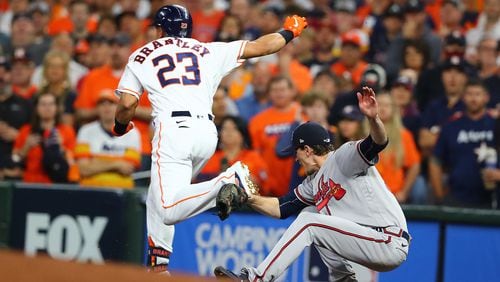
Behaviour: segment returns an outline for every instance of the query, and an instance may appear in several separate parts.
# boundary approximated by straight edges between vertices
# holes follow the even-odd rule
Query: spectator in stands
[[[262,194],[267,195],[281,196],[286,194],[288,191],[292,168],[293,158],[290,157],[282,159],[277,156],[275,150],[275,146],[282,134],[286,133],[294,121],[298,111],[300,111],[300,105],[294,101],[296,96],[296,92],[291,81],[287,78],[282,76],[276,76],[271,79],[268,89],[271,102],[271,107],[263,111],[250,120],[249,126],[249,130],[253,146],[262,155],[268,166],[281,172],[268,176],[273,186],[267,191],[262,191]]]
[[[135,11],[138,18],[142,19],[146,18],[149,14],[150,10],[150,2],[152,1],[144,0],[134,0],[132,1],[111,1],[114,2],[114,3],[111,9],[113,15],[118,15],[124,12],[126,12]]]
[[[75,133],[72,127],[65,125],[60,122],[60,114],[58,111],[58,106],[57,97],[51,93],[42,93],[34,97],[34,110],[32,122],[21,127],[13,147],[12,160],[19,165],[17,171],[18,175],[22,175],[22,179],[26,182],[45,183],[62,183],[76,180],[77,175],[75,175],[73,155],[76,141]]]
[[[499,60],[500,56],[500,40],[498,41],[497,42],[496,58],[497,64],[497,68],[496,73],[487,78],[485,78],[483,82],[487,88],[489,93],[490,93],[490,98],[489,107],[493,107],[498,109],[498,105],[500,102],[500,64]]]
[[[313,84],[311,88],[311,93],[319,93],[324,96],[327,100],[330,107],[335,101],[339,93],[339,79],[328,69],[323,69],[317,73],[313,80]]]
[[[384,89],[386,82],[386,75],[385,71],[381,66],[374,64],[369,64],[364,71],[360,79],[361,86],[357,87],[353,89],[352,88],[347,91],[342,92],[338,94],[330,110],[330,113],[328,119],[329,123],[333,125],[337,124],[340,118],[340,115],[345,106],[351,105],[358,108],[358,102],[356,94],[360,90],[362,86],[368,86],[374,89]]]
[[[65,53],[70,59],[69,66],[69,70],[68,70],[71,87],[73,90],[77,89],[77,85],[82,77],[87,74],[88,70],[86,67],[77,62],[73,59],[74,51],[75,46],[72,38],[67,34],[63,33],[53,37],[49,51]],[[42,83],[43,79],[43,66],[38,66],[35,70],[32,77],[32,82],[35,86],[40,87]]]
[[[418,132],[421,126],[421,115],[418,109],[417,104],[415,100],[413,95],[413,91],[415,83],[413,79],[407,74],[401,74],[391,86],[390,93],[395,103],[398,107],[401,115],[403,126],[411,132],[414,140],[418,140]]]
[[[11,35],[11,27],[13,19],[15,14],[26,13],[29,9],[29,5],[30,1],[28,0],[10,0],[9,3],[8,7],[9,9],[1,14],[0,17],[0,33],[2,33],[8,36]]]
[[[467,207],[473,207],[492,208],[492,190],[486,190],[481,174],[490,151],[496,155],[494,135],[495,119],[487,113],[486,106],[489,98],[486,88],[479,82],[474,80],[469,82],[465,89],[464,99],[465,109],[464,113],[455,115],[453,120],[443,126],[429,164],[430,181],[437,201],[447,205]],[[444,173],[448,175],[446,183],[443,183]]]
[[[45,53],[49,50],[51,43],[51,37],[47,33],[47,27],[49,20],[49,6],[44,2],[36,2],[31,5],[30,9],[30,13],[32,17],[35,30],[35,37],[34,41],[40,48],[36,51],[41,53],[35,56],[35,61],[38,65],[43,61],[43,57]]]
[[[496,75],[498,68],[499,68],[497,60],[497,48],[498,40],[491,38],[483,38],[479,43],[477,48],[478,54],[478,75],[480,79],[485,80],[491,76]]]
[[[221,127],[224,117],[229,115],[234,116],[238,116],[238,109],[236,105],[232,99],[228,95],[227,90],[224,86],[219,86],[214,94],[212,108],[212,112],[214,116],[214,122],[217,128]]]
[[[358,87],[361,80],[361,77],[367,67],[367,63],[361,58],[363,54],[361,50],[362,40],[359,34],[355,31],[351,31],[342,35],[342,48],[340,56],[339,61],[333,64],[331,68],[334,74],[342,80],[345,84],[346,89]]]
[[[388,49],[392,41],[393,41],[399,36],[401,32],[404,19],[404,13],[402,6],[396,3],[394,3],[388,7],[382,15],[382,25],[379,27],[374,29],[370,37],[370,48],[366,56],[373,62],[379,64],[383,64],[386,62],[387,54]]]
[[[109,64],[93,69],[85,78],[82,83],[80,91],[74,104],[78,121],[83,123],[94,120],[97,116],[95,106],[101,92],[106,89],[114,90],[118,84],[120,76],[128,60],[130,53],[131,42],[130,37],[124,34],[118,34],[113,39],[111,43],[111,51],[110,55],[111,59]]]
[[[214,0],[204,0],[200,1],[197,1],[198,7],[192,13],[193,22],[196,23],[193,28],[192,37],[202,42],[209,42],[214,41],[216,35],[218,29],[223,26],[223,19],[226,18],[224,11],[217,9],[216,5]],[[226,41],[227,42],[239,39],[239,36],[230,40]],[[238,28],[242,27],[241,23],[238,23]],[[232,22],[234,28],[235,21]],[[221,40],[215,40],[216,42]]]
[[[422,72],[417,80],[415,88],[415,95],[418,105],[420,111],[423,112],[426,107],[431,100],[442,95],[445,92],[442,80],[442,63],[452,57],[458,56],[459,57],[464,57],[466,44],[465,37],[460,31],[454,31],[444,38],[443,46],[441,54],[441,61],[440,65],[434,66]],[[464,61],[469,76],[475,76],[475,68],[466,61]]]
[[[333,63],[334,63],[335,59],[333,52],[333,48],[335,43],[336,37],[334,30],[335,28],[331,22],[329,18],[325,17],[324,18],[311,22],[311,28],[315,30],[314,35],[313,48],[314,52],[313,53],[314,57],[309,61],[303,63],[310,68],[311,72],[313,75],[323,69],[330,68]]]
[[[334,2],[333,22],[337,32],[341,36],[347,33],[357,27],[359,23],[356,14],[356,1],[352,0],[338,0]]]
[[[13,144],[19,133],[19,128],[30,121],[31,111],[30,103],[23,98],[13,94],[9,84],[10,80],[9,65],[6,56],[0,56],[0,179],[13,179],[16,177],[16,173],[13,169],[13,164],[11,159]]]
[[[5,54],[13,54],[16,49],[25,49],[32,56],[32,60],[37,64],[39,64],[43,58],[43,54],[48,50],[47,46],[41,46],[39,43],[35,42],[35,28],[33,20],[29,12],[22,12],[14,15],[11,28],[12,30],[10,39],[5,46],[1,46],[4,50]]]
[[[85,66],[92,70],[97,69],[109,64],[111,52],[111,48],[110,44],[113,39],[108,39],[104,36],[99,34],[94,34],[88,37],[88,41],[89,45],[88,56],[87,54],[88,59]]]
[[[298,62],[304,66],[308,67],[311,76],[313,77],[322,69],[320,68],[311,69],[311,63],[315,56],[313,47],[314,45],[315,32],[312,28],[308,29],[301,33],[300,40],[293,40],[294,50],[294,55]]]
[[[134,182],[131,176],[135,169],[139,168],[141,159],[140,155],[141,149],[141,141],[139,132],[134,128],[129,134],[119,137],[115,137],[110,133],[114,124],[114,114],[117,107],[118,100],[111,90],[104,90],[98,98],[96,107],[98,115],[98,120],[87,124],[81,127],[78,133],[77,142],[75,153],[80,173],[80,179],[79,183],[84,186],[93,186],[121,188],[125,188],[129,189],[134,187]]]
[[[464,105],[462,101],[462,97],[467,80],[466,70],[466,66],[463,58],[455,56],[444,62],[442,69],[442,80],[444,85],[445,91],[444,95],[433,99],[426,108],[422,115],[422,128],[420,129],[418,142],[423,155],[428,156],[433,149],[441,128],[455,113],[464,109]]]
[[[144,29],[142,21],[136,17],[135,11],[128,11],[124,12],[117,16],[118,32],[126,34],[130,37],[131,41],[131,45],[130,49],[132,53],[134,51],[146,43]]]
[[[277,64],[274,66],[273,71],[274,75],[278,74],[289,78],[292,82],[299,95],[302,95],[307,92],[310,88],[312,84],[312,79],[309,68],[298,61],[295,55],[295,47],[294,43],[290,43],[283,48],[280,52],[276,53],[277,59]]]
[[[236,101],[240,117],[247,121],[251,120],[254,116],[271,106],[271,103],[269,97],[268,85],[271,78],[271,71],[270,64],[262,61],[258,61],[253,66],[251,70],[251,81],[246,87],[242,98]]]
[[[51,51],[46,54],[42,68],[43,79],[40,88],[41,93],[49,92],[56,95],[58,99],[60,111],[62,113],[61,122],[70,126],[74,126],[74,109],[73,104],[77,95],[71,87],[69,69],[70,58],[64,53],[55,51]]]
[[[360,111],[358,107],[351,105],[347,105],[342,109],[335,134],[334,140],[335,148],[339,148],[343,144],[349,141],[361,140],[359,139],[366,136],[363,122],[364,116]]]
[[[268,190],[268,177],[269,173],[267,164],[258,152],[252,149],[250,137],[247,129],[247,125],[244,120],[236,116],[223,116],[220,127],[219,132],[220,139],[218,149],[207,163],[197,178],[198,181],[204,181],[220,174],[237,161],[241,161],[246,164],[251,172],[251,176],[253,181],[265,190]]]
[[[457,31],[461,32],[464,28],[462,26],[462,22],[463,12],[464,8],[461,1],[455,0],[446,0],[442,2],[440,12],[440,20],[439,25],[437,28],[437,34],[442,38],[444,38],[451,33]]]
[[[288,131],[279,138],[275,148],[276,155],[283,158],[295,157],[294,152],[289,152],[285,150],[289,145],[293,132],[298,126],[306,121],[313,121],[325,127],[330,133],[332,141],[336,130],[335,127],[329,125],[327,120],[329,107],[330,106],[328,98],[319,93],[310,92],[304,95],[301,99],[302,110],[296,112],[295,120],[291,125]],[[289,187],[289,189],[295,189],[302,181],[306,176],[305,172],[298,162],[294,162],[293,165]]]
[[[96,105],[100,94],[109,90],[114,91],[119,82],[120,76],[128,60],[130,53],[131,40],[126,34],[117,34],[110,42],[110,63],[94,69],[84,79],[74,105],[76,111],[77,123],[83,124],[95,120],[97,117]],[[151,105],[146,92],[141,97],[133,121],[141,135],[142,153],[141,170],[149,170],[151,163],[150,159],[151,147],[151,134],[150,130],[151,114]]]
[[[284,11],[280,8],[277,6],[269,5],[262,10],[262,17],[261,34],[266,34],[270,33],[275,32],[281,28],[282,23],[284,15]]]
[[[475,63],[477,59],[477,48],[481,39],[486,38],[492,38],[496,40],[500,40],[500,0],[484,0],[484,10],[479,16],[476,27],[468,31],[466,35],[467,41],[467,46],[466,57],[469,62]]]
[[[114,36],[118,31],[118,26],[116,22],[115,18],[110,15],[104,14],[106,15],[101,15],[101,16],[98,22],[97,27],[96,33],[93,35],[99,35],[109,40],[113,38]]]
[[[14,94],[28,100],[37,92],[37,87],[31,83],[31,79],[35,68],[35,64],[32,60],[31,55],[27,50],[22,48],[17,48],[14,52],[12,56],[12,65],[11,74],[12,90]]]
[[[85,1],[81,0],[70,1],[68,12],[70,13],[59,18],[52,20],[49,24],[48,28],[51,35],[56,35],[62,33],[67,33],[71,34],[72,38],[77,39],[83,39],[87,37],[90,33],[94,32],[97,26],[97,22],[95,18],[91,18],[91,12],[89,4]]]
[[[223,17],[220,22],[220,25],[218,26],[214,36],[215,37],[214,41],[227,42],[238,40],[243,37],[243,25],[238,17],[228,14]],[[208,42],[212,40],[206,41]]]
[[[420,156],[411,132],[403,126],[399,108],[389,93],[378,93],[377,97],[377,101],[379,105],[379,115],[386,129],[388,137],[391,140],[388,146],[383,152],[379,153],[379,160],[375,166],[384,180],[391,192],[395,194],[397,200],[401,203],[406,203],[412,193],[412,189],[415,184],[420,172]]]
[[[407,40],[415,40],[423,42],[427,45],[430,51],[430,61],[433,65],[437,65],[439,62],[441,46],[441,40],[430,28],[426,23],[427,17],[424,8],[424,3],[420,0],[409,0],[405,7],[405,19],[402,30],[402,34],[392,41],[387,52],[387,57],[385,66],[388,76],[391,81],[398,76],[400,68],[403,64],[404,44]]]
[[[249,0],[230,0],[229,5],[228,14],[236,16],[242,22],[244,26],[244,31],[242,39],[251,40],[255,39],[259,36],[260,32],[259,28],[255,24],[251,19],[252,7]]]
[[[409,40],[405,42],[403,49],[403,62],[402,69],[412,69],[417,73],[417,77],[420,77],[421,73],[429,68],[430,52],[427,45],[423,41]]]

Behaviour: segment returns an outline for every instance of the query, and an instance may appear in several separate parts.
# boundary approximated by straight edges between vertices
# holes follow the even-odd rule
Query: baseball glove
[[[234,210],[239,209],[244,206],[248,199],[248,196],[243,189],[239,188],[237,185],[230,183],[224,184],[218,193],[216,198],[216,202],[217,214],[222,221],[229,217],[230,213]]]

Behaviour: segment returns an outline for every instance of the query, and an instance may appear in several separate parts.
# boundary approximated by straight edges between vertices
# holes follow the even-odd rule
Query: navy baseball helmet
[[[169,36],[174,37],[189,38],[191,37],[192,29],[192,18],[189,12],[185,7],[178,5],[166,5],[159,9],[156,13],[153,24],[156,26],[161,27],[168,37]]]

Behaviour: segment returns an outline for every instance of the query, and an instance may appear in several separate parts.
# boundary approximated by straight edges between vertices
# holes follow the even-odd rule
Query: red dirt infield
[[[170,276],[149,273],[142,267],[128,264],[110,263],[103,265],[96,265],[84,263],[66,262],[52,259],[46,256],[28,257],[21,253],[7,250],[2,250],[0,253],[0,281],[11,282],[75,282],[109,282],[113,281],[126,282],[138,282],[193,281],[216,281],[215,278],[197,277],[174,273]]]

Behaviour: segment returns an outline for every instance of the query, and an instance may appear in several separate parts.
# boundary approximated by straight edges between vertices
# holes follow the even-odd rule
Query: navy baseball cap
[[[466,39],[464,35],[459,31],[458,30],[450,33],[444,38],[444,45],[458,45],[462,47],[465,47],[466,45]]]
[[[361,121],[364,119],[364,115],[361,112],[357,106],[351,105],[346,105],[342,110],[340,116],[342,121],[343,120]]]
[[[464,58],[460,56],[452,56],[444,61],[441,66],[443,71],[446,70],[452,69],[456,69],[466,74],[467,68]]]
[[[385,10],[382,16],[385,18],[390,17],[403,18],[404,14],[404,10],[403,7],[397,4],[392,4]]]
[[[424,11],[425,7],[424,3],[420,0],[409,0],[406,5],[405,10],[406,13],[413,13],[420,12]]]
[[[311,146],[314,145],[326,145],[333,144],[329,133],[324,127],[319,124],[315,122],[307,122],[300,125],[293,131],[292,136],[291,144],[283,150],[283,152],[290,153],[294,153],[296,149],[302,146],[307,145]]]

